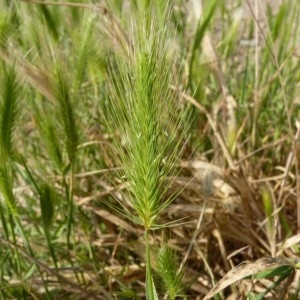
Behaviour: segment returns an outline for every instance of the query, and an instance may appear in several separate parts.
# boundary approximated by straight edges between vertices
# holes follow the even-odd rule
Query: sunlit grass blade
[[[203,11],[203,15],[199,18],[198,17],[198,22],[194,40],[192,52],[189,64],[189,84],[191,87],[192,81],[191,83],[193,71],[193,67],[196,53],[206,32],[212,18],[217,7],[218,1],[216,0],[212,0],[214,1],[209,1],[207,4],[207,8]]]

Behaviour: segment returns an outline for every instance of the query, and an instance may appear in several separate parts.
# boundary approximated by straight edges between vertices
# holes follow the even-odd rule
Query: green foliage
[[[36,122],[40,131],[41,136],[42,134],[42,139],[50,159],[61,172],[63,172],[65,163],[63,157],[62,145],[59,133],[57,129],[59,128],[57,123],[54,123],[54,120],[50,117],[47,118],[44,111],[40,109],[33,105],[35,109]]]
[[[300,213],[299,197],[298,134],[294,124],[299,118],[299,33],[300,7],[298,1],[287,0],[275,10],[273,6],[261,2],[259,22],[250,14],[245,1],[203,1],[203,8],[200,1],[150,1],[146,0],[68,1],[0,1],[0,299],[115,299],[145,299],[157,299],[161,297],[152,273],[154,269],[167,299],[202,297],[217,282],[208,295],[224,300],[230,288],[241,297],[258,300],[281,291],[281,295],[295,300],[299,294],[299,283],[293,281],[298,264],[278,258],[298,256]],[[160,244],[162,231],[173,235],[172,250]],[[179,259],[191,271],[186,279],[178,265]],[[211,163],[222,170],[216,174],[205,167]],[[231,265],[238,265],[244,261],[252,261],[230,271]],[[251,286],[247,293],[243,291],[241,281]],[[228,212],[233,197],[238,204]],[[212,191],[208,194],[204,191],[207,181]],[[255,289],[260,282],[268,283],[262,289]],[[255,28],[260,36],[255,46]],[[193,105],[191,119],[188,101]],[[208,52],[204,42],[211,44]],[[222,188],[231,186],[229,193]],[[230,165],[235,170],[223,169]],[[254,60],[257,49],[258,61]]]

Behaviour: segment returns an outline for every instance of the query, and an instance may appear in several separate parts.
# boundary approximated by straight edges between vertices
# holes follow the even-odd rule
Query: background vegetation
[[[298,278],[300,229],[300,177],[299,172],[300,96],[300,3],[294,0],[278,1],[202,1],[150,1],[84,1],[62,2],[2,0],[0,6],[0,294],[1,299],[145,299],[200,299],[212,297],[219,299],[297,299],[300,287]]]

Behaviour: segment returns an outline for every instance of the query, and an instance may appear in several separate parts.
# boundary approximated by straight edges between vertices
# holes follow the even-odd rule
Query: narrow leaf
[[[158,296],[154,282],[152,275],[151,277],[147,277],[146,281],[146,299],[149,300],[159,300]]]

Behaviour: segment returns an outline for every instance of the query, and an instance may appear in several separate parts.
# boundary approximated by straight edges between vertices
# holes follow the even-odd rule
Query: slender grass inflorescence
[[[7,209],[6,213],[10,214],[17,215],[17,210],[16,201],[13,192],[13,183],[14,177],[13,162],[15,155],[15,150],[14,139],[16,131],[16,124],[19,114],[20,98],[19,100],[20,84],[14,66],[5,67],[5,65],[1,63],[1,79],[0,96],[1,100],[0,109],[0,164],[1,162],[0,171],[0,191],[1,199],[4,202],[1,206],[1,215],[3,212],[2,210],[5,206]]]
[[[14,185],[16,180],[15,163],[20,156],[16,148],[15,141],[16,132],[21,112],[20,109],[21,105],[20,94],[21,87],[20,80],[16,73],[15,63],[6,66],[1,61],[0,68],[0,76],[1,80],[0,93],[0,197],[1,201],[0,208],[0,218],[2,225],[5,238],[10,242],[17,245],[17,233],[19,233],[26,249],[31,256],[34,257],[34,253],[31,247],[29,239],[25,231],[19,215],[17,199],[16,199],[14,191]],[[21,274],[21,260],[19,251],[10,247],[10,250],[13,255],[8,255],[13,270],[12,273],[16,272],[17,274]],[[38,270],[43,282],[43,277],[37,265]],[[45,286],[46,294],[47,292],[47,287]]]
[[[122,178],[128,183],[128,198],[133,210],[126,209],[126,212],[131,219],[145,228],[146,257],[147,272],[146,281],[146,288],[149,299],[155,299],[155,290],[151,276],[149,230],[158,226],[158,219],[160,212],[171,202],[170,198],[165,199],[168,186],[165,179],[174,172],[174,164],[180,153],[180,147],[184,130],[182,126],[185,112],[181,102],[170,88],[171,83],[176,84],[175,65],[171,58],[172,54],[168,48],[169,37],[166,33],[167,29],[168,17],[166,13],[165,19],[155,22],[155,10],[149,11],[137,9],[137,18],[133,20],[129,38],[118,39],[124,41],[116,51],[115,59],[111,63],[109,74],[111,80],[110,89],[110,105],[109,110],[112,123],[108,122],[121,138],[116,143],[117,155],[123,168]]]
[[[57,65],[53,72],[53,86],[54,94],[56,95],[58,111],[59,111],[59,120],[63,129],[65,137],[65,146],[69,162],[70,172],[69,179],[68,183],[64,173],[63,183],[65,188],[66,197],[68,201],[68,217],[67,236],[67,240],[68,248],[71,248],[71,231],[74,224],[73,217],[74,212],[73,195],[74,185],[75,163],[77,151],[77,147],[79,143],[79,132],[77,124],[73,97],[70,84],[66,81],[66,76],[64,76],[64,69]]]
[[[129,200],[135,211],[131,216],[136,222],[149,229],[154,227],[160,211],[164,209],[170,200],[162,201],[167,187],[164,179],[173,172],[172,168],[177,157],[180,153],[180,136],[182,132],[181,123],[183,119],[182,103],[175,96],[174,92],[170,90],[171,78],[174,74],[174,63],[168,59],[167,37],[164,28],[160,28],[153,22],[148,26],[144,24],[140,24],[135,20],[129,43],[127,45],[126,51],[118,52],[108,74],[111,78],[110,91],[110,99],[111,103],[109,115],[114,122],[108,125],[114,126],[122,140],[117,142],[117,154],[123,167],[122,178],[129,183],[128,190],[130,194]]]
[[[183,282],[184,272],[178,272],[178,259],[174,249],[169,248],[167,245],[163,245],[158,254],[157,261],[157,270],[163,282],[163,285],[167,293],[171,299],[175,299],[181,293],[183,289]]]
[[[172,70],[173,65],[167,59],[166,35],[162,28],[157,29],[153,22],[148,29],[143,25],[142,30],[135,25],[131,43],[132,48],[127,48],[128,52],[125,52],[115,59],[116,64],[110,69],[111,83],[110,87],[111,99],[110,113],[116,127],[123,141],[117,143],[117,153],[124,169],[123,177],[129,184],[130,200],[135,212],[132,216],[134,220],[148,229],[152,228],[156,223],[157,216],[167,203],[161,201],[164,194],[166,185],[164,179],[172,172],[172,168],[176,155],[180,152],[178,139],[180,123],[182,119],[179,102],[175,103],[174,94],[168,89],[171,82]]]

